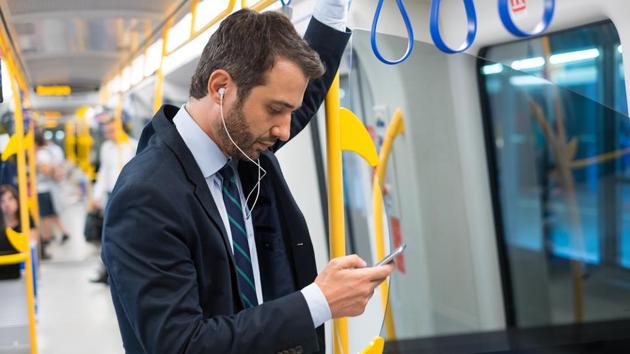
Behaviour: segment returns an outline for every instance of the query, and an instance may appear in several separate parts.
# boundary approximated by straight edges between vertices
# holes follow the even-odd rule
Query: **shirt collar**
[[[212,139],[203,131],[186,110],[183,104],[173,120],[177,130],[186,145],[191,152],[201,171],[204,177],[207,178],[217,173],[229,160],[226,156]]]

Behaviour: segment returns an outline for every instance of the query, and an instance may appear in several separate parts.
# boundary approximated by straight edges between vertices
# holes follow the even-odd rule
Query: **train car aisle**
[[[71,239],[61,246],[58,241],[49,246],[52,260],[41,263],[41,275],[38,288],[38,339],[41,354],[69,354],[78,353],[107,354],[122,353],[122,344],[110,295],[109,288],[100,283],[96,284],[89,281],[95,274],[100,261],[96,247],[86,243],[83,236],[83,229],[86,211],[83,202],[78,202],[62,208],[61,219],[71,232]]]

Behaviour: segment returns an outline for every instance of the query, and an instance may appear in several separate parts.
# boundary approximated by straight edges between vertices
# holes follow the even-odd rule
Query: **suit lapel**
[[[211,194],[205,179],[203,176],[190,151],[186,146],[173,123],[172,120],[179,108],[165,104],[158,113],[151,123],[155,131],[175,155],[180,162],[189,180],[194,186],[194,192],[196,197],[208,216],[216,226],[220,233],[231,260],[232,252],[225,228],[217,207]]]

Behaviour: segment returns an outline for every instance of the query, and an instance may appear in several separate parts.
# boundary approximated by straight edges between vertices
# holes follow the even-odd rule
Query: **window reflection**
[[[610,21],[537,38],[487,48],[481,55],[490,61],[480,61],[479,73],[482,84],[482,96],[486,99],[485,118],[491,126],[493,144],[491,153],[496,160],[496,173],[500,213],[504,231],[502,236],[507,244],[516,320],[519,327],[629,317],[620,299],[629,296],[630,276],[622,271],[630,266],[630,188],[628,184],[630,132],[623,72],[622,52],[616,30]]]

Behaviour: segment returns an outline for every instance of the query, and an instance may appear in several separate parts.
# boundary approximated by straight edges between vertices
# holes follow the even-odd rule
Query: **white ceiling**
[[[145,33],[153,31],[173,11],[188,0],[45,0],[8,0],[2,3],[3,14],[8,24],[13,41],[17,45],[19,55],[31,85],[71,85],[74,91],[89,91],[97,89],[105,75],[113,71],[120,63],[131,54],[132,42],[139,45],[146,41]]]

